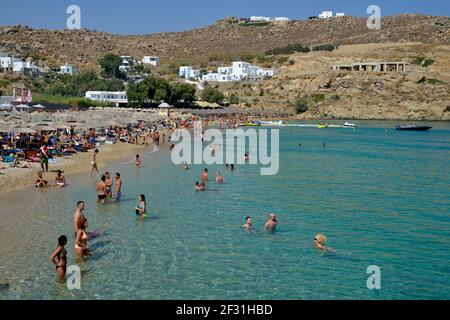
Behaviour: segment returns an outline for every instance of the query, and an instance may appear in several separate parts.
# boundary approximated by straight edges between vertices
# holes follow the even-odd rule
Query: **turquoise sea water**
[[[95,203],[95,180],[84,174],[69,177],[72,185],[62,190],[30,190],[0,195],[3,214],[0,221],[0,284],[8,283],[9,287],[0,287],[0,299],[450,299],[450,123],[430,123],[434,128],[428,132],[400,132],[392,130],[393,122],[359,122],[359,129],[280,128],[280,172],[274,176],[260,176],[258,166],[237,166],[234,172],[225,170],[224,166],[209,166],[211,178],[219,168],[226,176],[223,186],[211,183],[207,192],[194,193],[193,186],[204,166],[193,166],[186,172],[171,163],[169,151],[141,152],[143,166],[140,170],[122,161],[106,168],[111,172],[121,171],[124,183],[123,202],[100,206]],[[60,234],[68,235],[69,264],[74,264],[72,218],[76,200],[86,200],[90,230],[103,229],[106,233],[90,242],[94,256],[80,265],[82,271],[82,289],[69,291],[65,286],[54,284],[55,269],[48,260]],[[146,194],[151,217],[144,221],[136,217],[133,209],[138,193]],[[369,290],[366,285],[368,265],[378,265],[381,269],[381,290]],[[328,245],[336,249],[336,253],[323,253],[313,248],[312,241],[315,234],[321,232],[328,236]],[[269,212],[277,213],[280,227],[274,235],[262,231]],[[248,233],[241,229],[246,215],[252,215],[257,233]],[[12,201],[23,209],[11,210]]]

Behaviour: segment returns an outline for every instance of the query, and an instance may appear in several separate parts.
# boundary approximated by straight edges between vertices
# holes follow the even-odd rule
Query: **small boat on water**
[[[397,130],[410,131],[426,131],[432,128],[433,127],[427,126],[419,126],[415,124],[410,124],[412,125],[402,126],[398,125],[394,128]]]
[[[347,122],[345,122],[343,126],[344,127],[357,128],[357,125],[353,123]]]
[[[260,124],[261,123],[257,122],[251,121],[253,122],[248,122],[243,124],[242,126],[260,126]]]
[[[316,127],[320,129],[323,128],[328,128],[328,124],[322,123],[321,123]]]
[[[281,120],[277,121],[259,121],[260,125],[265,126],[283,126],[283,121]]]

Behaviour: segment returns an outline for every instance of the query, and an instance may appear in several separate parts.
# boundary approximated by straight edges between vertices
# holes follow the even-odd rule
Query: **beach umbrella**
[[[172,108],[172,106],[167,103],[163,102],[165,103],[161,103],[158,107],[159,108]]]
[[[23,104],[21,104],[15,107],[18,109],[30,109],[31,107],[27,105]]]

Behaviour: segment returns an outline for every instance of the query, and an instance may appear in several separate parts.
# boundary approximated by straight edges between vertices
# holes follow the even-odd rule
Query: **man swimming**
[[[204,191],[206,190],[206,186],[204,182],[201,183],[201,184],[197,181],[195,184],[195,191]]]
[[[245,222],[245,224],[241,227],[248,230],[252,228],[253,228],[252,221],[250,216],[247,216]]]
[[[187,162],[183,162],[183,169],[185,170],[189,170],[189,167]]]
[[[335,252],[336,251],[332,248],[324,245],[327,239],[327,238],[325,235],[321,234],[317,234],[314,238],[314,244],[316,248],[322,250],[331,252]]]
[[[270,213],[269,218],[265,225],[265,229],[269,231],[274,232],[276,229],[278,223],[277,218],[277,217],[274,213]]]

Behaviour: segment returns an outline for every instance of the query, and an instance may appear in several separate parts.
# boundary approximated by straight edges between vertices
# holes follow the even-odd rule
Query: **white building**
[[[13,71],[13,66],[14,62],[21,62],[21,59],[13,57],[9,57],[7,54],[1,53],[0,54],[0,68],[2,68],[5,72],[9,71]]]
[[[255,21],[253,22],[262,21],[269,22],[273,20],[269,17],[259,16],[251,16],[250,19],[250,21]]]
[[[341,17],[345,16],[345,13],[343,12],[338,13],[340,12],[336,12],[336,17]]]
[[[322,13],[318,15],[318,18],[322,19],[331,18],[333,17],[333,12],[331,11],[323,11]]]
[[[275,16],[274,21],[279,22],[286,22],[290,21],[290,19],[286,17],[276,17]]]
[[[16,73],[31,73],[31,74],[40,72],[40,68],[38,66],[34,65],[32,61],[25,61],[27,62],[19,61],[15,61],[17,62],[13,62],[13,67],[12,71]]]
[[[200,70],[192,69],[192,67],[190,66],[181,66],[179,70],[179,76],[184,78],[187,79],[196,78],[200,76]]]
[[[62,74],[67,74],[72,76],[78,73],[78,68],[72,65],[69,65],[67,64],[62,66],[61,65],[59,73]]]
[[[128,100],[126,91],[111,92],[107,91],[87,91],[85,95],[85,97],[94,101],[99,101],[112,102],[116,104],[116,105],[123,104],[127,104]]]
[[[156,66],[160,65],[160,58],[157,56],[144,56],[142,60],[142,63],[146,64],[150,64],[151,65]]]
[[[250,78],[256,78],[273,77],[276,71],[272,69],[264,69],[258,66],[253,66],[246,62],[240,61],[233,62],[231,67],[219,67],[217,72],[209,73],[202,76],[202,81],[222,82],[226,82],[239,81]]]

